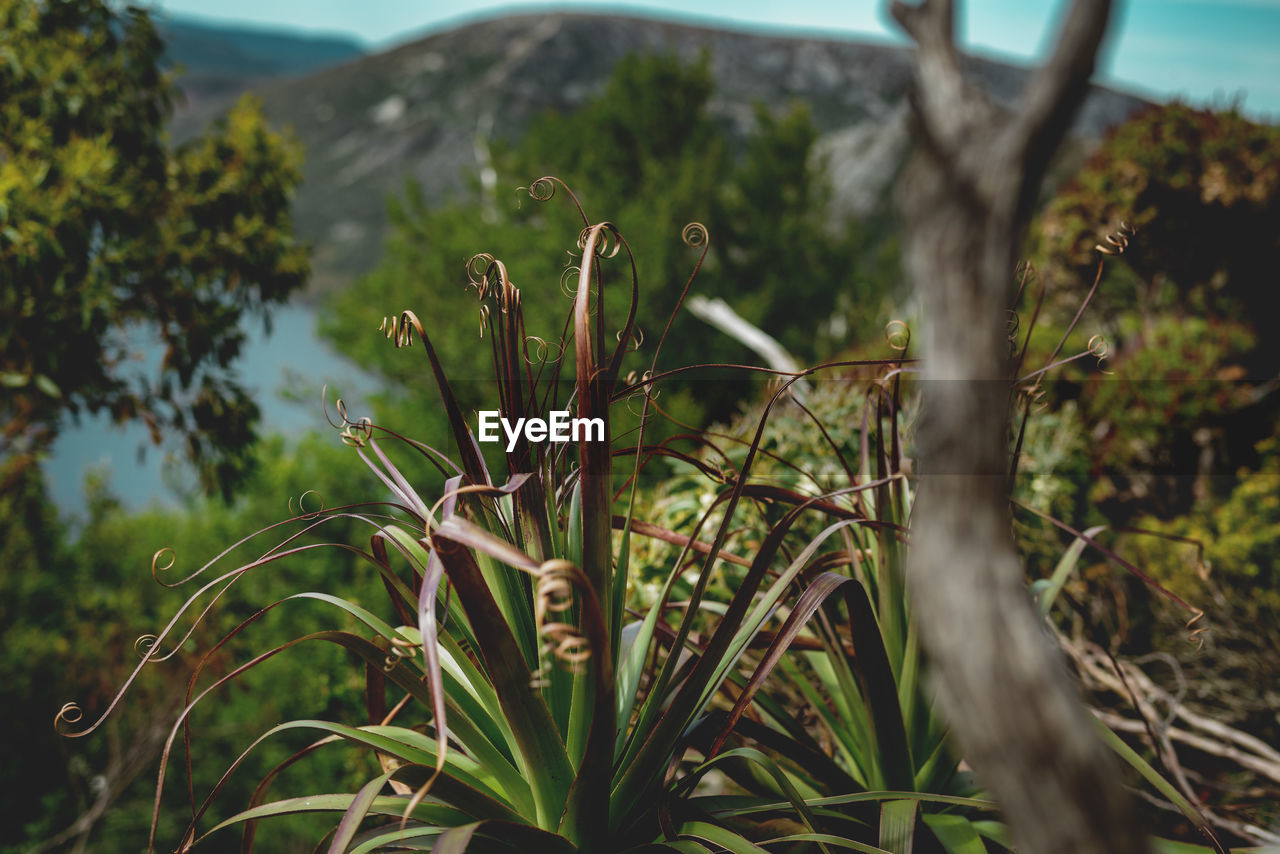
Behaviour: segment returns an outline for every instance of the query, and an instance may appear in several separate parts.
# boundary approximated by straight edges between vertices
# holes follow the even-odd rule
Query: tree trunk
[[[963,80],[953,37],[954,5],[950,0],[927,0],[919,6],[893,2],[892,13],[918,44],[915,111],[921,146],[903,181],[901,200],[907,224],[906,266],[924,301],[925,409],[919,430],[920,490],[912,522],[908,581],[912,603],[943,708],[968,763],[1001,806],[1022,854],[1109,852],[1132,854],[1151,850],[1112,757],[1099,739],[1061,660],[1033,612],[1010,531],[1008,420],[1011,384],[1007,318],[1014,294],[1014,259],[1044,171],[1083,97],[1110,11],[1110,0],[1074,0],[1052,58],[1035,73],[1014,112],[1001,114]]]

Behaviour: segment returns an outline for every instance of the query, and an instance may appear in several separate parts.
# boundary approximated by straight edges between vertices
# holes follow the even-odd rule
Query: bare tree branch
[[[1006,132],[1006,149],[1012,157],[1021,154],[1027,170],[1020,207],[1024,214],[1029,210],[1052,155],[1085,98],[1112,7],[1112,0],[1090,0],[1072,4],[1059,33],[1056,49],[1047,63],[1039,68],[1022,93],[1013,119]]]
[[[915,6],[899,0],[894,0],[890,8],[891,14],[919,46],[917,61],[918,84],[912,98],[917,98],[917,116],[924,126],[928,141],[944,155],[951,156],[963,140],[966,118],[963,113],[953,109],[954,105],[973,95],[967,93],[954,40],[955,22],[954,0],[933,0]]]

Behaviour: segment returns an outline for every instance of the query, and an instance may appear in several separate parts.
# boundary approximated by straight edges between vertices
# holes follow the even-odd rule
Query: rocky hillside
[[[600,91],[619,57],[635,51],[672,51],[692,59],[706,50],[717,85],[711,107],[716,118],[737,133],[749,130],[756,100],[779,108],[796,98],[807,102],[823,135],[821,145],[845,212],[866,213],[881,204],[906,151],[910,54],[906,48],[858,42],[777,37],[688,26],[654,20],[577,14],[508,17],[471,24],[304,77],[266,82],[256,87],[274,123],[292,128],[307,148],[306,178],[297,201],[298,229],[315,247],[316,289],[339,287],[377,262],[386,226],[385,199],[411,180],[421,183],[428,199],[441,200],[463,189],[487,138],[514,138],[542,110],[569,111]],[[1092,139],[1142,105],[1137,98],[1096,88],[1076,125],[1079,136]],[[999,100],[1010,101],[1026,78],[1026,70],[984,61],[974,61],[971,74]],[[195,133],[226,104],[207,100],[179,113],[174,136]]]

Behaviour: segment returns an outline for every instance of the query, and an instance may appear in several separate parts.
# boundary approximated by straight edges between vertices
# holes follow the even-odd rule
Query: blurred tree
[[[912,609],[937,695],[958,747],[1007,820],[1016,849],[1025,854],[1133,854],[1151,851],[1111,756],[1097,736],[1093,717],[1084,709],[1026,595],[1023,566],[1010,535],[1008,414],[1011,365],[1007,317],[1016,297],[1015,261],[1047,169],[1084,98],[1111,14],[1110,0],[1076,0],[1064,5],[1048,59],[1031,73],[1010,112],[998,109],[966,80],[954,29],[961,13],[954,0],[893,1],[889,11],[916,44],[913,106],[920,144],[901,181],[906,271],[920,295],[925,314],[922,412],[915,435],[923,477],[911,514],[911,546],[905,571]]]
[[[1280,251],[1280,128],[1250,122],[1235,109],[1219,112],[1175,103],[1150,107],[1114,129],[1076,177],[1052,201],[1042,219],[1036,253],[1059,280],[1086,285],[1092,281],[1100,232],[1118,230],[1123,221],[1137,229],[1118,267],[1128,269],[1105,293],[1122,304],[1258,317],[1259,310],[1273,315],[1280,304],[1274,286]]]
[[[644,341],[625,369],[644,370],[698,256],[680,242],[681,231],[689,221],[703,221],[710,234],[710,252],[693,292],[726,298],[741,315],[781,340],[804,362],[830,355],[848,345],[852,332],[878,332],[884,318],[865,308],[858,314],[840,295],[869,291],[855,260],[864,249],[858,225],[828,219],[828,194],[813,149],[818,134],[806,109],[798,106],[778,116],[758,106],[752,134],[740,141],[715,122],[707,107],[714,85],[707,57],[687,64],[674,55],[624,56],[601,94],[570,115],[545,114],[515,143],[493,146],[498,188],[526,185],[541,175],[556,175],[573,188],[593,221],[606,218],[618,225],[637,259],[640,288],[638,323]],[[546,203],[523,201],[430,205],[412,185],[403,199],[391,203],[393,231],[380,267],[334,301],[326,330],[354,358],[382,372],[398,390],[411,389],[422,378],[422,362],[394,352],[371,334],[382,316],[412,306],[424,319],[452,377],[483,380],[489,345],[476,337],[474,294],[465,291],[464,263],[471,255],[500,248],[514,282],[524,290],[523,307],[530,334],[557,341],[570,304],[557,293],[582,223],[571,203],[560,197]],[[695,363],[757,361],[743,346],[686,313],[678,317],[662,352],[660,369]],[[735,374],[699,382],[680,396],[671,388],[662,405],[677,405],[686,420],[727,415],[750,388]],[[606,285],[609,323],[621,328],[629,281]]]
[[[293,238],[288,202],[300,177],[298,148],[268,130],[255,104],[242,101],[207,135],[170,149],[164,131],[174,89],[158,68],[163,47],[146,12],[131,7],[122,15],[104,0],[0,0],[0,350],[0,477],[9,484],[47,449],[67,419],[81,412],[107,411],[117,421],[142,420],[158,444],[168,430],[180,436],[206,487],[228,490],[246,466],[259,411],[231,368],[244,340],[241,319],[282,301],[305,281],[307,253]],[[145,365],[142,349],[155,340],[164,348],[159,366]]]
[[[1094,277],[1101,235],[1127,222],[1136,229],[1120,257],[1105,266],[1095,305],[1114,353],[1108,367],[1118,375],[1092,389],[1059,387],[1060,394],[1080,394],[1087,429],[1096,437],[1089,447],[1097,480],[1090,498],[1104,504],[1112,520],[1147,511],[1167,518],[1189,510],[1194,501],[1207,495],[1212,474],[1224,485],[1238,467],[1257,465],[1256,443],[1270,433],[1280,404],[1280,341],[1260,324],[1280,310],[1276,286],[1280,249],[1280,128],[1252,123],[1233,109],[1219,112],[1176,104],[1150,107],[1115,129],[1076,177],[1051,201],[1042,218],[1033,253],[1065,307],[1073,310]]]
[[[743,156],[715,195],[711,226],[718,263],[708,285],[718,295],[733,303],[737,311],[779,339],[790,351],[807,359],[828,357],[854,339],[881,345],[880,330],[889,317],[878,312],[898,269],[896,255],[879,280],[866,278],[869,245],[861,231],[831,218],[832,191],[813,153],[819,135],[806,108],[798,105],[783,115],[774,115],[758,103],[755,110],[755,133],[747,140]]]

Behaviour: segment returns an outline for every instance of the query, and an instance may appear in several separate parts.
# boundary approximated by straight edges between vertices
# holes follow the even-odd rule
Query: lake
[[[378,381],[341,356],[316,334],[316,312],[313,306],[290,303],[272,311],[272,332],[267,335],[259,318],[248,319],[244,325],[248,338],[237,365],[262,410],[261,433],[297,434],[312,429],[331,430],[324,416],[320,395],[321,386],[328,382],[330,409],[338,391],[357,414],[363,398],[353,391],[375,389]],[[111,490],[132,510],[154,503],[167,504],[179,501],[179,489],[196,483],[194,473],[184,460],[170,458],[172,448],[152,445],[144,424],[115,425],[105,412],[95,416],[85,415],[61,432],[44,467],[51,498],[63,514],[84,518],[86,505],[83,487],[85,476],[92,468],[109,469]],[[162,350],[157,346],[143,356],[157,364]]]

